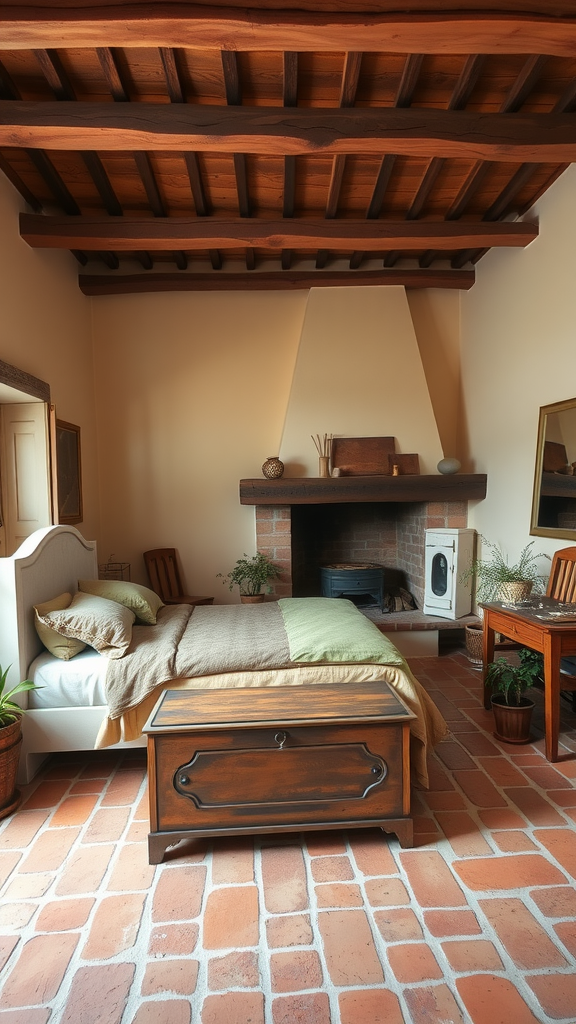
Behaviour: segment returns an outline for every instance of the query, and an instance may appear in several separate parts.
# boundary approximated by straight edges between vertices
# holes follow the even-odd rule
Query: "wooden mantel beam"
[[[354,51],[398,53],[505,54],[544,54],[573,57],[576,47],[576,22],[573,16],[563,17],[548,4],[546,14],[541,13],[542,4],[526,3],[524,9],[535,13],[494,13],[489,4],[478,0],[468,13],[464,1],[459,12],[347,13],[321,10],[322,3],[315,4],[316,10],[266,10],[237,7],[201,6],[193,3],[146,0],[131,5],[116,0],[79,0],[60,5],[49,0],[22,0],[21,4],[2,1],[0,5],[0,36],[4,49],[59,47],[172,47],[268,51]],[[559,8],[560,14],[574,13],[566,3]]]
[[[282,249],[361,249],[367,252],[377,252],[392,248],[406,251],[432,247],[441,250],[465,249],[479,247],[510,246],[525,247],[538,236],[538,227],[533,223],[515,222],[409,221],[329,220],[287,219],[283,220],[198,218],[141,218],[137,219],[85,216],[73,217],[20,214],[20,236],[33,248],[81,249],[85,251],[108,249],[118,251],[183,249],[192,250],[253,248]]]
[[[86,296],[179,291],[298,290],[319,287],[360,286],[403,286],[407,288],[447,288],[467,290],[473,286],[475,279],[474,271],[438,269],[394,269],[390,270],[368,271],[275,271],[175,273],[116,274],[79,275],[79,287]]]
[[[184,104],[55,102],[1,100],[0,105],[0,146],[65,150],[151,151],[156,150],[294,155],[316,153],[339,154],[390,154],[425,157],[451,157],[507,162],[571,162],[576,160],[576,113],[511,113],[503,114],[411,108],[306,108],[238,107]]]

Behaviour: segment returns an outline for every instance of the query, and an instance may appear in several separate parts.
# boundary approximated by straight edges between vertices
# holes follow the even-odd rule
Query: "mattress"
[[[107,664],[107,659],[92,649],[88,648],[70,660],[66,661],[55,657],[46,651],[40,654],[31,664],[28,677],[43,689],[28,692],[28,707],[36,709],[66,707],[106,706],[105,689],[105,679]]]

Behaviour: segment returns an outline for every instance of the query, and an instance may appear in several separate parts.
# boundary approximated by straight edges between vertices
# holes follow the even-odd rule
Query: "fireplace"
[[[283,568],[283,575],[273,586],[274,596],[321,596],[321,566],[331,563],[352,562],[372,562],[385,568],[384,586],[404,586],[415,598],[418,608],[423,609],[425,584],[425,531],[429,529],[466,527],[468,510],[466,501],[427,502],[373,502],[322,504],[256,505],[256,529],[257,549],[265,553]]]

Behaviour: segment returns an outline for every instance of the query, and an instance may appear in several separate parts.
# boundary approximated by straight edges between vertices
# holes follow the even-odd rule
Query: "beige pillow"
[[[122,581],[95,580],[78,580],[78,587],[79,591],[114,601],[128,608],[134,612],[138,622],[146,624],[155,624],[158,610],[164,606],[162,601],[158,595],[148,588],[134,583]]]
[[[62,660],[69,660],[86,648],[86,644],[79,640],[72,637],[67,637],[60,634],[42,620],[44,616],[53,611],[63,610],[68,608],[72,600],[72,594],[64,593],[59,596],[35,606],[35,627],[42,644],[52,655]]]
[[[121,658],[126,652],[130,644],[133,624],[135,617],[133,612],[122,605],[100,597],[78,592],[67,608],[51,611],[39,617],[40,621],[63,636],[82,641],[110,659]]]

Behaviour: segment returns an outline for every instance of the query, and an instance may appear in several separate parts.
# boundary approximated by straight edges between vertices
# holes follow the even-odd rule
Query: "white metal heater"
[[[472,593],[471,582],[462,583],[461,577],[469,568],[473,560],[475,533],[473,529],[442,528],[425,531],[425,588],[424,613],[431,614],[444,618],[455,619],[470,613],[472,606]]]

